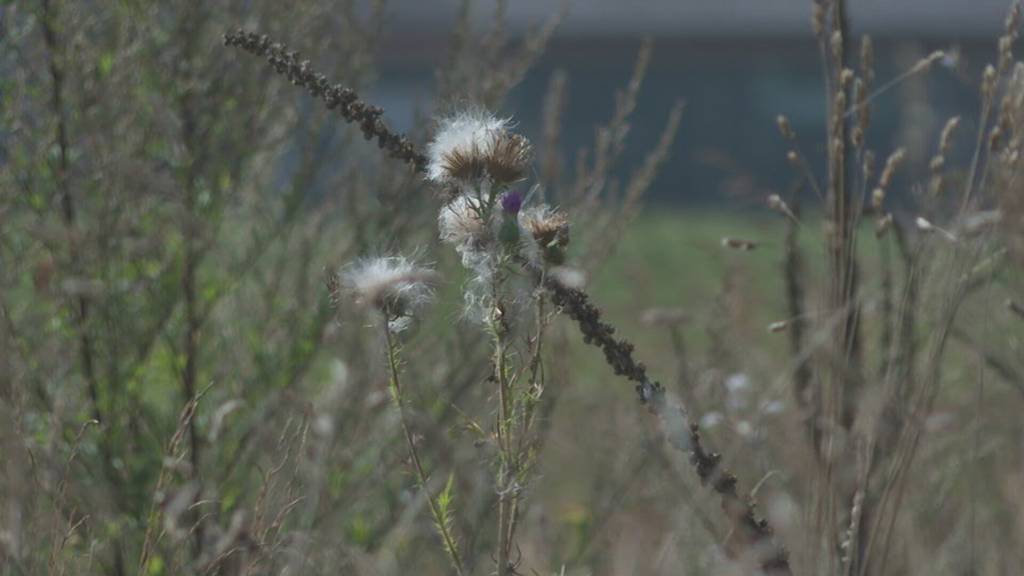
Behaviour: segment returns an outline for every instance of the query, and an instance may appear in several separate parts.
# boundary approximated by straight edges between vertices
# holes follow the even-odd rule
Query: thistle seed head
[[[532,237],[540,249],[542,257],[550,263],[558,265],[564,262],[564,248],[569,244],[569,221],[565,214],[546,205],[542,204],[522,210],[519,214],[519,223]]]
[[[359,305],[372,308],[385,316],[390,329],[397,332],[407,327],[413,315],[433,299],[433,286],[438,276],[431,268],[418,265],[411,260],[401,256],[361,258],[343,268],[340,274],[340,285]]]
[[[441,120],[436,135],[428,146],[427,179],[439,183],[475,183],[486,177],[496,183],[508,184],[523,178],[530,156],[530,144],[524,137],[509,132],[511,120],[498,118],[482,110],[469,110]]]
[[[464,247],[479,248],[488,242],[488,227],[483,213],[484,207],[482,202],[473,196],[464,194],[458,196],[441,208],[438,218],[439,231],[441,240],[456,247]]]

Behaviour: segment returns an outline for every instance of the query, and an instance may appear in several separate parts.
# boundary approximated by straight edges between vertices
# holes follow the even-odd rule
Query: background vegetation
[[[553,314],[543,348],[546,382],[538,407],[536,468],[526,484],[511,566],[495,566],[494,396],[491,342],[462,313],[466,273],[436,233],[442,193],[258,58],[224,45],[223,34],[241,27],[287,43],[319,71],[370,99],[380,79],[374,61],[388,21],[385,2],[171,1],[3,2],[0,112],[0,574],[445,574],[451,571],[423,495],[446,499],[467,574],[746,574],[766,570],[762,551],[748,552],[730,511],[695,471],[689,449],[656,406],[642,405],[566,315]],[[811,124],[722,126],[721,138],[775,142],[759,152],[784,171],[783,181],[708,205],[642,208],[646,192],[661,169],[679,162],[673,152],[680,107],[645,100],[641,87],[655,45],[639,41],[628,47],[633,65],[612,94],[575,90],[561,71],[527,75],[558,30],[559,11],[521,37],[504,28],[502,2],[483,26],[467,15],[450,23],[450,45],[433,93],[397,115],[414,118],[407,135],[421,149],[444,114],[474,104],[528,125],[535,152],[529,180],[572,219],[569,265],[585,274],[589,296],[708,442],[739,477],[739,495],[756,501],[796,574],[1017,574],[1024,567],[1023,352],[1020,129],[1024,120],[1024,74],[1012,55],[1020,16],[1015,7],[983,60],[961,65],[973,95],[955,103],[960,125],[901,143],[889,124],[875,131],[866,112],[890,78],[926,78],[953,55],[923,53],[891,74],[874,80],[873,52],[847,31],[841,0],[809,2],[810,37],[824,66],[821,108]],[[419,254],[441,273],[436,302],[403,339],[402,378],[413,439],[431,474],[424,487],[414,475],[389,392],[385,344],[353,301],[332,301],[325,280],[353,258],[395,251]],[[564,137],[563,120],[578,102],[607,102],[585,143]],[[507,98],[524,78],[545,87],[526,117]],[[629,130],[637,108],[657,108],[654,129]],[[884,173],[896,146],[906,146],[910,162]],[[722,170],[740,180],[760,177],[727,162]],[[686,139],[689,112],[683,110],[678,134]]]

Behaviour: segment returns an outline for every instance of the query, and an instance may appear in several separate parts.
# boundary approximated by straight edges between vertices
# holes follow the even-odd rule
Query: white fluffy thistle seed
[[[428,267],[418,265],[411,260],[401,256],[361,258],[345,267],[340,274],[341,285],[354,297],[357,304],[375,309],[384,315],[391,330],[397,332],[408,326],[412,316],[433,298],[432,284],[437,280],[437,273]]]
[[[510,124],[510,120],[498,118],[488,112],[478,109],[461,112],[440,121],[437,132],[427,148],[428,162],[427,179],[440,183],[452,180],[451,167],[451,159],[460,157],[469,158],[480,155],[491,148],[495,139],[505,134]]]
[[[438,218],[439,236],[442,241],[453,246],[460,257],[464,267],[474,272],[475,276],[488,277],[492,267],[495,248],[495,235],[492,224],[486,221],[481,200],[471,195],[463,194],[456,197],[441,209]]]
[[[478,247],[487,242],[488,228],[483,218],[483,209],[482,202],[473,196],[463,194],[458,196],[441,208],[438,218],[439,234],[442,241],[457,247],[468,245]]]
[[[468,186],[489,197],[492,191],[522,179],[526,172],[530,157],[531,147],[527,139],[510,131],[511,120],[498,118],[480,109],[471,109],[441,120],[435,137],[428,146],[427,178],[435,183],[454,184],[464,188]]]

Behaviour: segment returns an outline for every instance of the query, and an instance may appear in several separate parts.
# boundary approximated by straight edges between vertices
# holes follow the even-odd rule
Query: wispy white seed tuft
[[[400,331],[406,327],[414,314],[433,298],[433,286],[438,274],[428,267],[418,265],[410,259],[400,256],[387,256],[360,259],[345,267],[340,274],[341,283],[344,288],[355,300],[357,304],[375,309],[384,315],[392,331]]]
[[[463,194],[456,197],[441,208],[438,218],[439,234],[442,241],[457,247],[468,245],[475,247],[480,247],[488,242],[489,230],[484,218],[482,201],[473,196]]]
[[[428,178],[436,182],[444,182],[450,179],[446,169],[447,161],[453,154],[466,154],[480,151],[486,148],[496,133],[505,132],[509,124],[508,119],[501,119],[483,110],[476,109],[462,112],[441,120],[434,138],[428,146]]]
[[[529,158],[530,146],[526,139],[509,131],[511,119],[497,117],[481,109],[471,109],[443,119],[439,123],[435,136],[428,146],[427,178],[437,183],[464,183],[480,180],[485,176],[496,182],[507,184],[516,181],[522,176]]]
[[[564,250],[570,239],[569,221],[564,213],[545,204],[541,204],[521,210],[518,217],[520,225],[534,241],[544,261],[556,265],[564,263]]]

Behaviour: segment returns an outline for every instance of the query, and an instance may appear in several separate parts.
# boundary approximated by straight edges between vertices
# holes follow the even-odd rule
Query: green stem
[[[500,320],[496,320],[493,327],[495,348],[494,357],[495,369],[498,386],[499,412],[497,427],[500,460],[497,478],[498,482],[498,509],[497,575],[502,576],[508,573],[508,552],[510,548],[509,514],[508,483],[511,473],[512,456],[511,451],[512,443],[510,435],[508,399],[509,395],[507,373],[505,343]]]
[[[509,559],[511,547],[512,527],[514,520],[512,514],[516,508],[513,504],[514,495],[510,498],[510,480],[516,477],[512,438],[511,411],[509,406],[510,394],[510,384],[508,379],[506,331],[500,303],[501,289],[503,278],[499,271],[492,280],[492,296],[494,304],[490,317],[490,326],[494,341],[494,369],[498,390],[498,419],[496,429],[499,451],[499,463],[497,473],[498,513],[496,563],[498,576],[505,576],[511,573]]]
[[[429,491],[426,475],[410,430],[401,394],[402,390],[399,375],[397,351],[390,328],[385,319],[384,326],[384,331],[387,348],[390,373],[389,385],[391,394],[399,412],[400,420],[408,451],[418,477],[419,482],[451,562],[458,576],[464,576],[463,565],[456,546],[455,541],[444,518]]]

